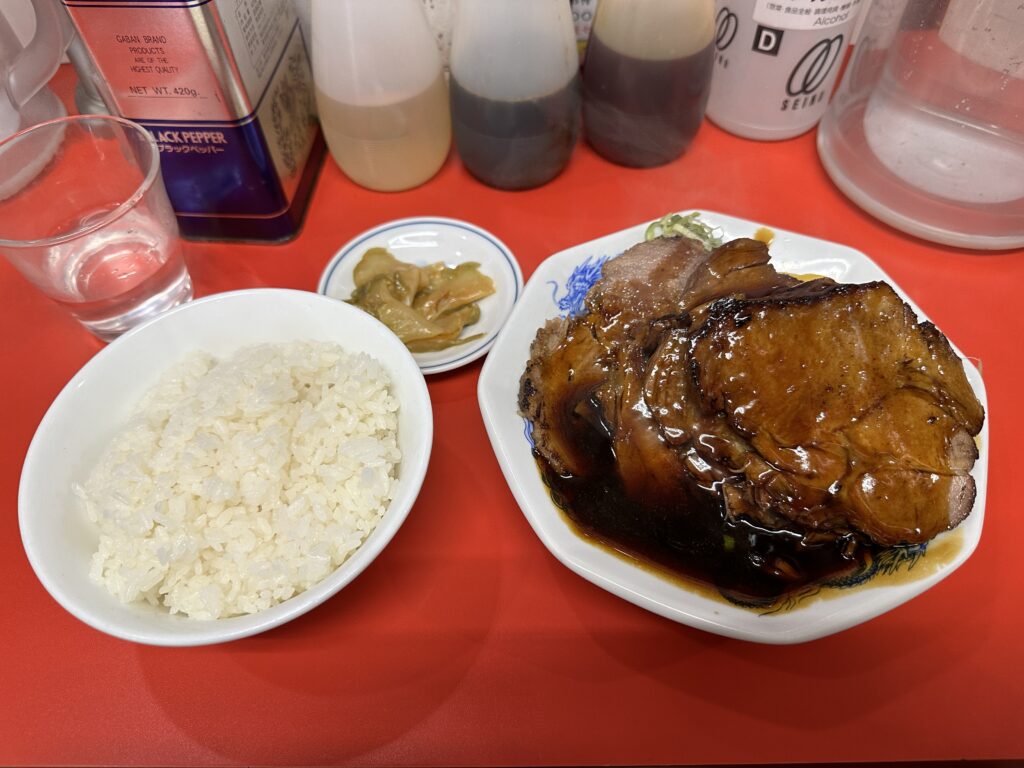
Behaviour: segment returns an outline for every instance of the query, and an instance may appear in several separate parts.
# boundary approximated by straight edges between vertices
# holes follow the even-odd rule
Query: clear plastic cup
[[[192,298],[192,285],[182,254],[176,219],[163,186],[157,144],[144,127],[118,117],[85,115],[67,117],[42,123],[14,135],[0,143],[0,251],[36,288],[61,305],[98,338],[109,341],[135,326]]]

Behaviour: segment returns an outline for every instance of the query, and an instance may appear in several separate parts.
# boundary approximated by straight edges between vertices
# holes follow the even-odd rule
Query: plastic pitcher
[[[32,0],[36,21],[35,35],[24,48],[5,15],[11,12],[0,7],[0,140],[22,129],[43,121],[65,115],[65,111],[59,99],[45,86],[59,65],[67,39],[60,10],[53,0]]]
[[[818,136],[818,151],[826,170],[840,189],[865,210],[891,225],[925,239],[974,250],[1024,247],[1024,4],[1016,0],[877,0],[870,7],[850,65],[821,123]]]

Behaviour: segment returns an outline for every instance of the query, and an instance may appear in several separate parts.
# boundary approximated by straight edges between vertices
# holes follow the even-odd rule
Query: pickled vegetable
[[[482,334],[462,337],[463,330],[479,321],[481,313],[477,302],[495,292],[493,280],[480,272],[478,263],[468,262],[451,267],[441,262],[421,267],[400,261],[384,248],[372,248],[366,252],[353,272],[355,287],[349,302],[375,316],[396,333],[412,352],[439,351],[480,338]]]

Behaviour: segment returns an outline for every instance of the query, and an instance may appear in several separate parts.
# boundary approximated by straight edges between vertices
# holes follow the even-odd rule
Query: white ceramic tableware
[[[205,645],[249,636],[285,623],[324,602],[360,574],[386,546],[405,519],[419,492],[428,465],[433,433],[432,410],[424,378],[408,350],[382,323],[356,308],[310,292],[276,289],[256,289],[214,295],[179,307],[123,335],[91,359],[61,391],[41,421],[26,455],[19,490],[19,521],[25,552],[41,583],[64,608],[84,622],[110,635],[141,643],[170,646]],[[191,619],[145,604],[123,604],[89,577],[90,560],[99,536],[72,493],[72,484],[84,480],[115,433],[121,428],[140,397],[173,364],[192,351],[203,350],[221,358],[246,345],[300,340],[334,341],[350,352],[367,352],[387,369],[400,406],[398,438],[402,456],[395,493],[385,516],[357,551],[330,575],[311,589],[257,614],[208,621]]]

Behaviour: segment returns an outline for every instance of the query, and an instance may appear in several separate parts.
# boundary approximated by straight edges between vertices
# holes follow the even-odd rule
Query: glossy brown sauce
[[[591,464],[578,476],[559,475],[542,458],[537,461],[552,498],[578,534],[618,556],[700,594],[722,597],[732,603],[760,610],[796,607],[797,602],[816,594],[841,594],[840,590],[817,591],[816,587],[832,585],[844,586],[855,581],[887,549],[863,542],[852,535],[808,546],[795,531],[764,529],[749,521],[726,518],[720,494],[701,488],[690,477],[674,479],[675,487],[646,499],[630,498],[619,479],[611,444],[596,429],[573,430],[579,436],[581,453],[591,456]],[[922,578],[954,558],[963,538],[956,532],[936,541],[925,559],[871,577],[870,584],[894,583]]]

